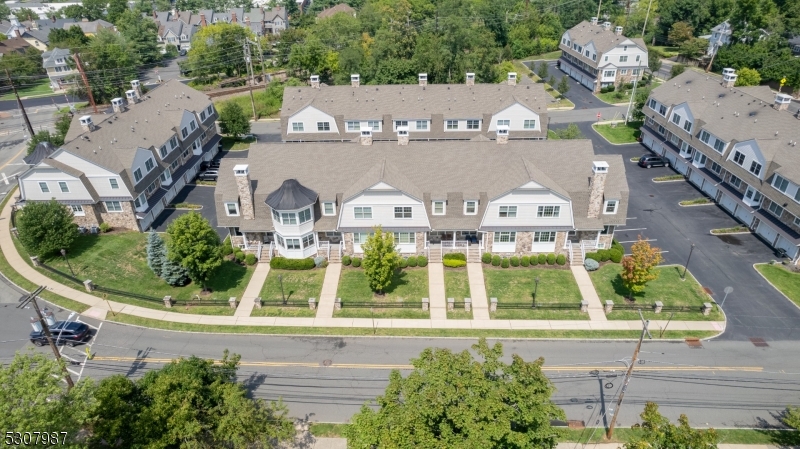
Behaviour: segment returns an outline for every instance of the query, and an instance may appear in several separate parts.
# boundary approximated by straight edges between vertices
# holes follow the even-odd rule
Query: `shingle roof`
[[[68,29],[72,26],[79,26],[84,33],[97,33],[101,29],[105,28],[116,29],[112,23],[100,19],[93,21],[80,21],[73,23],[66,23],[63,25],[63,29]]]
[[[614,48],[628,39],[643,50],[647,52],[647,48],[642,38],[629,38],[622,35],[616,35],[613,29],[605,30],[601,24],[594,25],[587,21],[583,21],[567,31],[572,41],[584,46],[590,42],[592,42],[597,51],[598,55]]]
[[[352,15],[356,10],[345,3],[341,3],[331,7],[323,10],[317,14],[317,18],[325,18],[330,17],[338,13],[344,13]]]
[[[15,52],[20,53],[24,53],[26,49],[32,47],[28,42],[21,38],[13,38],[0,41],[0,55],[9,54]]]
[[[296,210],[314,204],[318,197],[317,193],[301,184],[295,179],[289,179],[284,181],[278,189],[270,193],[264,202],[272,208],[280,211],[285,210]]]
[[[68,49],[53,48],[53,50],[42,52],[43,63],[43,67],[48,68],[55,67],[58,65],[65,65],[63,64],[57,64],[56,61],[58,59],[66,59],[70,58],[71,54],[70,50]]]

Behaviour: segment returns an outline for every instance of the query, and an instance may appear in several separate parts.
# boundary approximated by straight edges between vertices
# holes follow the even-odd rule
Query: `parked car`
[[[207,170],[202,172],[197,176],[197,180],[206,181],[216,181],[218,177],[218,171],[216,170]]]
[[[220,166],[220,161],[218,160],[213,160],[209,161],[203,161],[200,166],[201,171],[202,170],[218,170]]]
[[[665,158],[655,155],[647,154],[641,156],[638,162],[638,165],[645,168],[650,168],[654,166],[658,166],[669,167],[669,161]]]
[[[78,322],[59,321],[55,325],[50,327],[50,331],[53,338],[57,344],[65,344],[72,347],[91,338],[91,331],[88,325]],[[44,331],[33,331],[30,335],[30,341],[37,346],[43,346],[49,344]]]

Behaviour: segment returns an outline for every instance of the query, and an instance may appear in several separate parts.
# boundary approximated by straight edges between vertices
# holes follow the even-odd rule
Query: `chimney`
[[[38,20],[35,20],[31,21],[31,29],[36,30],[40,29],[39,28],[39,25]]]
[[[51,20],[54,24],[56,21],[56,16],[54,15],[52,17],[51,15]]]
[[[176,8],[173,8],[171,12],[172,18],[173,21],[177,21],[178,17],[178,13]]]
[[[231,23],[238,23],[237,21],[237,17],[235,12],[232,12],[231,15]]]
[[[138,102],[138,98],[135,90],[127,90],[125,93],[129,104],[134,104]]]
[[[242,217],[247,220],[254,220],[254,203],[251,182],[249,175],[249,169],[247,164],[235,165],[233,169],[236,181]]]
[[[496,133],[496,141],[498,145],[504,145],[508,143],[509,137],[509,126],[505,125],[498,125]]]
[[[787,110],[790,103],[791,103],[792,98],[789,94],[778,93],[775,98],[773,107],[778,110]]]
[[[730,88],[734,87],[736,80],[738,76],[733,68],[723,68],[723,75],[722,86],[726,88]]]
[[[320,85],[319,76],[317,75],[311,75],[310,78],[310,84],[312,88],[320,89]]]
[[[604,30],[610,30],[611,24],[610,22],[606,21],[604,22],[603,22],[602,26]]]
[[[246,26],[249,28],[251,23],[250,18],[250,16],[245,16],[245,18],[244,18]]]
[[[623,31],[623,27],[621,26],[616,26],[615,29],[615,33],[617,36],[621,36]]]
[[[360,86],[360,75],[358,74],[351,74],[350,78],[351,80],[351,86],[355,88],[356,88]]]
[[[407,127],[398,127],[397,129],[398,145],[404,146],[408,145],[409,141],[409,128]]]
[[[508,72],[507,80],[507,84],[512,86],[516,85],[517,79],[517,73],[515,72]]]
[[[123,99],[118,97],[117,98],[113,98],[111,101],[113,110],[115,113],[121,113],[125,111],[125,103]]]
[[[592,25],[597,25],[598,23],[598,17],[591,17],[591,19],[590,20]]]
[[[14,28],[16,29],[14,30],[16,35],[16,37],[20,38],[21,36],[20,32],[18,28]]]
[[[475,82],[475,73],[469,72],[467,73],[466,74],[466,85],[469,86],[474,86]]]
[[[158,17],[157,12],[154,8],[153,10],[153,19],[157,19]],[[53,20],[55,23],[55,16],[53,16]]]
[[[359,141],[361,145],[367,146],[371,146],[372,144],[372,130],[363,130],[360,132],[360,136]]]
[[[80,123],[83,130],[86,131],[90,132],[94,130],[95,129],[95,125],[93,123],[91,116],[87,115],[79,118]]]
[[[135,91],[137,100],[141,100],[142,94],[139,80],[132,80],[131,83],[132,89]]]
[[[588,218],[596,218],[600,216],[603,204],[605,181],[609,166],[607,162],[603,161],[593,161],[592,166],[592,175],[590,183],[590,193],[588,214]]]
[[[200,26],[203,27],[207,26],[207,22],[206,19],[205,14],[200,14]]]
[[[427,84],[427,73],[419,73],[418,78],[419,82],[419,86],[426,86]]]

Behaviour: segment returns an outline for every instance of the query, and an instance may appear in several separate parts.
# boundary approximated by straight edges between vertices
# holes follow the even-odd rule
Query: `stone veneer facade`
[[[113,228],[117,229],[122,228],[131,230],[140,231],[138,221],[135,216],[133,201],[120,201],[122,212],[107,212],[104,204],[97,203],[93,206],[100,209],[100,222],[106,222]]]
[[[591,178],[590,193],[588,215],[589,218],[596,218],[600,215],[603,204],[603,197],[605,180],[607,173],[595,172]]]
[[[254,205],[250,179],[249,174],[242,174],[244,175],[237,174],[235,176],[240,203],[241,213],[242,217],[247,220],[254,220]]]
[[[88,204],[82,205],[84,216],[74,216],[73,221],[79,226],[89,228],[93,226],[99,226],[101,219],[100,213],[105,207],[100,203],[95,204]]]

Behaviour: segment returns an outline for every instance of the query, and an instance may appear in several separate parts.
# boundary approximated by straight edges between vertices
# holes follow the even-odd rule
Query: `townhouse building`
[[[147,229],[186,183],[193,179],[202,161],[211,159],[218,150],[219,137],[216,127],[217,112],[207,96],[175,80],[167,81],[143,95],[138,80],[133,80],[125,98],[112,99],[112,109],[102,114],[76,116],[62,146],[38,161],[18,178],[20,194],[16,205],[22,207],[29,202],[55,200],[70,207],[73,211],[75,223],[86,228],[108,223],[113,227],[143,231]]]
[[[793,115],[787,110],[792,97],[783,93],[773,94],[766,86],[734,87],[737,75],[733,69],[724,69],[722,79],[689,70],[653,90],[643,109],[646,119],[642,128],[642,143],[656,153],[665,156],[676,170],[772,247],[785,254],[796,264],[800,256],[800,150],[796,145],[800,137],[800,115]]]
[[[21,9],[24,8],[32,10],[36,15],[36,17],[19,17],[24,20],[41,19],[45,20],[55,16],[61,16],[61,10],[69,6],[78,5],[78,6],[82,5],[82,2],[47,2],[43,3],[33,2],[14,2],[5,2],[13,14],[18,14]]]
[[[248,158],[223,160],[215,192],[218,226],[226,228],[234,243],[257,255],[262,262],[277,254],[291,259],[321,255],[335,261],[343,255],[361,255],[361,246],[377,225],[394,234],[398,251],[403,254],[425,254],[437,262],[444,252],[463,251],[470,261],[477,261],[484,252],[505,255],[552,253],[566,254],[574,263],[582,263],[584,251],[611,246],[615,227],[626,224],[628,191],[623,160],[620,155],[594,155],[590,140],[512,141],[414,141],[400,148],[397,142],[364,141],[357,143],[257,144],[252,147]]]
[[[563,33],[559,48],[563,51],[559,61],[559,68],[582,85],[596,93],[608,86],[617,86],[621,83],[630,83],[641,78],[648,65],[648,50],[642,38],[628,38],[623,35],[623,27],[617,25],[612,32],[610,21],[598,25],[598,18],[592,17],[590,22],[584,21]]]
[[[69,88],[76,83],[75,75],[79,73],[74,63],[70,50],[68,49],[52,48],[54,49],[42,53],[43,65],[46,71],[50,81],[50,87],[55,90],[61,90]]]
[[[418,74],[418,85],[361,85],[358,73],[351,75],[351,85],[329,86],[320,82],[318,76],[311,75],[309,87],[287,87],[284,91],[281,119],[282,140],[286,142],[357,141],[364,138],[376,140],[418,140],[525,139],[538,140],[547,138],[547,95],[542,85],[530,81],[517,83],[517,73],[508,73],[507,82],[499,84],[475,84],[475,73],[466,73],[466,84],[427,84],[427,73]]]

